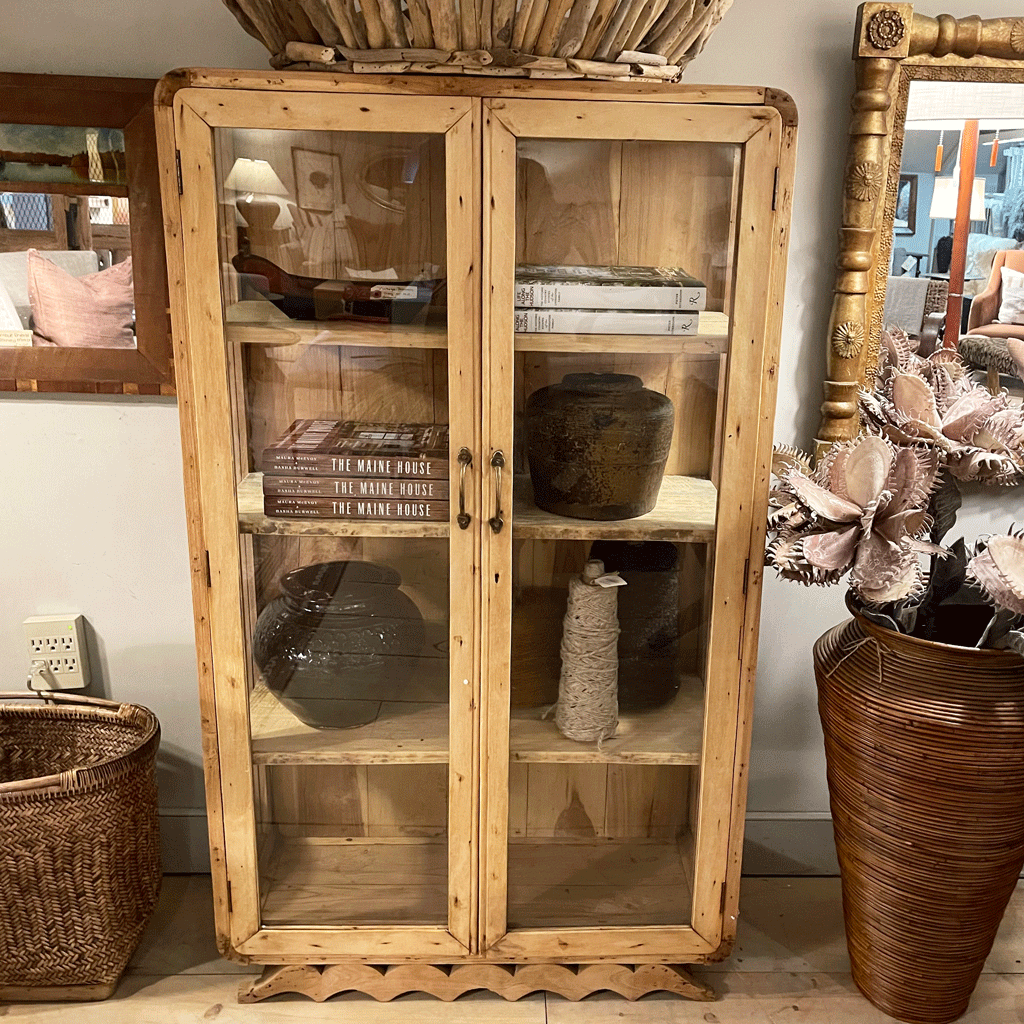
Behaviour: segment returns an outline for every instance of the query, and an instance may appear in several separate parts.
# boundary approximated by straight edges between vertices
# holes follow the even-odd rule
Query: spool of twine
[[[581,577],[570,580],[567,609],[563,624],[561,651],[562,664],[555,718],[556,726],[563,735],[575,741],[597,742],[615,735],[618,715],[617,687],[618,677],[618,652],[617,585],[603,586],[595,582],[605,575],[603,563],[597,560],[587,561]]]

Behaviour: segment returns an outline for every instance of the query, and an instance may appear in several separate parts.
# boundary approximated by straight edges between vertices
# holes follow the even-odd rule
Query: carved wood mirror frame
[[[135,348],[0,347],[0,391],[78,392],[105,394],[174,395],[174,383],[167,280],[153,102],[155,80],[0,73],[0,122],[11,124],[115,128],[124,130],[129,222],[135,297]],[[46,183],[40,183],[39,192],[47,191]]]
[[[856,81],[843,190],[843,216],[835,287],[827,341],[827,371],[818,446],[855,437],[858,431],[857,392],[877,364],[903,144],[903,128],[912,80],[1002,82],[1024,82],[1024,18],[982,19],[976,16],[959,19],[946,14],[933,18],[917,14],[910,3],[866,2],[859,6],[854,48]]]

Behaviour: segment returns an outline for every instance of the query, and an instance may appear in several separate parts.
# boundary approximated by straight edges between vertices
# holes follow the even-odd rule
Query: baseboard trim
[[[744,875],[839,875],[833,839],[831,817],[826,813],[751,812],[747,815],[743,867]],[[161,833],[164,870],[169,873],[207,873],[210,868],[206,814],[202,808],[166,808],[161,811]]]
[[[743,866],[743,875],[770,876],[838,876],[839,868],[835,850],[831,816],[825,812],[749,812],[746,819]]]

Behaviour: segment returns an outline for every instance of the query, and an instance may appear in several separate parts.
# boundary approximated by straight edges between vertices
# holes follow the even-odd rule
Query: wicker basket
[[[898,1019],[919,1024],[946,1024],[965,1012],[1024,862],[1024,673],[1020,657],[1011,651],[980,650],[925,641],[889,630],[858,617],[826,632],[813,647],[836,845],[841,871],[845,923],[853,980],[873,1005]]]
[[[59,704],[0,705],[0,1000],[103,999],[112,993],[139,941],[156,903],[161,877],[154,761],[159,742],[159,723],[151,711],[137,706],[57,693],[47,695]],[[5,701],[21,698],[38,699],[37,693],[0,694]]]
[[[562,78],[677,80],[686,64],[699,54],[733,0],[405,0],[339,0],[223,0],[245,30],[269,49],[274,68],[374,73],[414,72]]]

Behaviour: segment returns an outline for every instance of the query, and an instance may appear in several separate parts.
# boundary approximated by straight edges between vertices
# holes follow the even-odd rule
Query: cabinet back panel
[[[268,443],[281,435],[295,419],[312,418],[367,420],[373,422],[448,422],[448,358],[445,350],[296,345],[287,347],[249,346],[248,371],[249,466],[239,468],[243,472],[258,469],[262,451]]]
[[[690,819],[689,797],[691,768],[683,766],[648,766],[605,764],[542,764],[514,762],[510,766],[510,836],[514,838],[609,839],[675,838],[688,830]]]
[[[270,824],[284,835],[314,837],[396,837],[446,834],[447,828],[447,765],[440,764],[414,765],[341,765],[275,766],[267,771],[268,780]]]
[[[704,281],[708,288],[708,309],[723,311],[730,296],[732,265],[730,255],[735,234],[739,148],[731,145],[635,141],[520,139],[517,148],[517,262],[540,264],[680,266]]]

